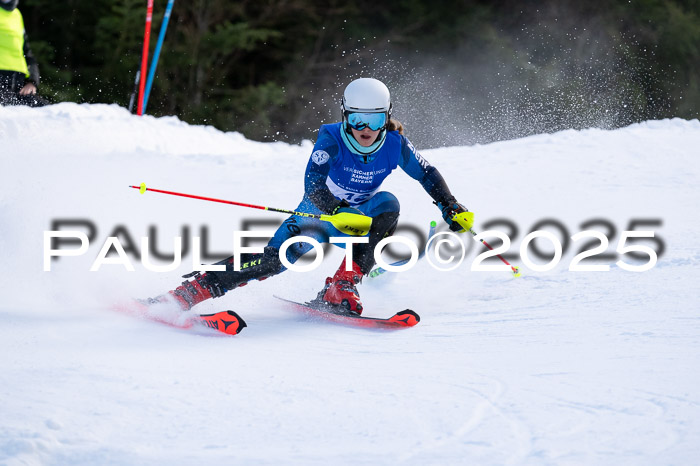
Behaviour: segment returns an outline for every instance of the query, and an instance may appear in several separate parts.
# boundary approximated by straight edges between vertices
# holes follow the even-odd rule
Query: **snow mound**
[[[1,160],[0,223],[3,303],[0,307],[0,464],[553,464],[693,464],[700,455],[700,323],[696,271],[700,263],[698,202],[700,122],[677,119],[645,122],[617,130],[566,131],[479,146],[439,148],[421,153],[443,173],[456,197],[476,213],[476,231],[495,229],[510,235],[512,260],[524,270],[520,280],[505,272],[474,272],[470,268],[482,246],[470,241],[466,261],[451,272],[439,272],[424,259],[409,271],[366,280],[360,287],[367,315],[385,316],[410,307],[423,317],[417,327],[393,333],[359,330],[312,321],[289,311],[272,294],[308,300],[340,263],[342,251],[330,250],[320,268],[310,273],[290,272],[201,304],[201,312],[235,309],[250,325],[236,338],[188,332],[110,312],[114,301],[155,295],[174,288],[193,267],[191,250],[172,273],[149,272],[137,260],[141,237],[148,236],[162,254],[172,254],[175,236],[206,239],[209,256],[232,254],[232,231],[274,229],[284,215],[137,191],[127,187],[145,182],[151,187],[289,209],[295,208],[302,195],[304,170],[313,144],[259,143],[209,127],[188,125],[175,118],[136,117],[115,105],[80,105],[64,103],[40,109],[0,107]],[[399,169],[383,187],[398,196],[402,205],[399,234],[417,238],[439,214],[422,188]],[[536,272],[521,261],[518,250],[525,235],[536,228],[551,232],[564,245],[561,261],[548,272]],[[624,230],[652,230],[656,236],[639,242],[660,254],[657,265],[640,274],[623,270],[615,262],[644,263],[616,253]],[[44,271],[45,230],[82,230],[91,237],[86,254],[50,260],[51,272]],[[611,265],[608,272],[570,272],[569,266],[588,238],[574,243],[570,236],[588,229],[602,231],[610,240],[605,252],[595,263]],[[103,264],[97,272],[89,271],[108,237],[118,237],[135,269],[131,273],[118,264]],[[539,265],[547,263],[554,247],[543,238],[533,243],[543,258],[532,257]]]

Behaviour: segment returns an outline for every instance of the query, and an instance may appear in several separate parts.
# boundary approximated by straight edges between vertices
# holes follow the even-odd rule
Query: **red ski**
[[[311,302],[301,303],[277,296],[274,296],[278,299],[282,300],[296,310],[300,311],[307,315],[332,322],[359,327],[369,328],[398,329],[415,326],[420,320],[420,315],[409,309],[403,310],[388,318],[379,318],[367,317],[317,302]]]
[[[235,335],[241,332],[243,328],[247,327],[246,322],[238,314],[231,310],[227,310],[211,314],[197,316],[193,321],[193,323],[197,323],[230,335]]]
[[[136,300],[132,302],[113,306],[113,310],[147,320],[164,324],[175,328],[184,329],[190,329],[198,326],[211,328],[223,333],[231,335],[235,335],[241,332],[243,328],[247,327],[246,323],[238,314],[233,311],[229,310],[218,312],[213,314],[201,315],[191,312],[183,312],[166,305],[161,305],[149,306]]]

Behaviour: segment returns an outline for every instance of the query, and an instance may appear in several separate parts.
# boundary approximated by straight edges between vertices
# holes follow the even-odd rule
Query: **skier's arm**
[[[450,191],[445,180],[438,170],[419,154],[407,138],[402,137],[402,151],[399,164],[406,173],[413,178],[419,181],[441,211],[444,219],[449,226],[451,230],[463,232],[467,230],[464,225],[455,221],[455,217],[459,216],[461,220],[466,220],[469,228],[473,222],[473,215],[468,213],[467,208],[457,201]]]
[[[399,164],[406,173],[413,178],[419,181],[428,194],[437,202],[446,201],[453,197],[447,184],[440,172],[418,153],[408,139],[403,136],[402,141],[401,156]]]
[[[305,176],[305,193],[315,206],[325,213],[331,213],[340,205],[341,201],[333,195],[326,183],[332,164],[336,162],[339,151],[336,141],[322,130],[317,141],[307,166]]]
[[[24,40],[23,51],[29,72],[29,76],[26,81],[32,82],[38,88],[40,80],[39,69],[38,64],[30,48],[29,44],[28,37],[25,30],[24,36]]]

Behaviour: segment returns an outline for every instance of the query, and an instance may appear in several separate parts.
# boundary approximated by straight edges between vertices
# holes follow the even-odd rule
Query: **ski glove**
[[[450,230],[461,233],[468,231],[472,228],[474,220],[474,214],[468,210],[453,197],[440,202],[436,201],[434,202],[442,212],[443,219],[449,226]]]
[[[347,200],[343,199],[333,210],[330,215],[334,215],[340,213],[349,213],[361,215],[365,215],[359,210],[350,206],[349,202]]]

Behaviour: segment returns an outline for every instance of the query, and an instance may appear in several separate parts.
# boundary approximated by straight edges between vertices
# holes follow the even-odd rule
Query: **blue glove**
[[[438,202],[434,202],[438,207],[441,210],[443,218],[448,225],[451,231],[463,233],[469,230],[473,225],[473,220],[474,214],[468,210],[453,197],[446,200]]]

